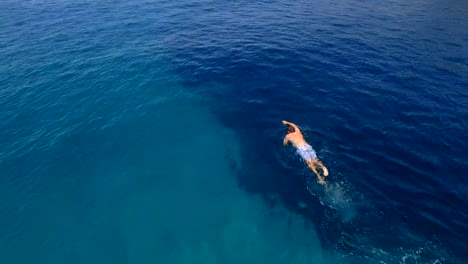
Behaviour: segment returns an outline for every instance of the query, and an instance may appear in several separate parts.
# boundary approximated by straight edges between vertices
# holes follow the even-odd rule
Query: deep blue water
[[[327,1],[262,1],[52,0],[1,1],[0,7],[0,263],[466,263],[468,259],[468,35],[468,3],[462,0],[440,1]],[[297,123],[330,171],[327,187],[322,187],[290,148],[282,148],[283,119]]]

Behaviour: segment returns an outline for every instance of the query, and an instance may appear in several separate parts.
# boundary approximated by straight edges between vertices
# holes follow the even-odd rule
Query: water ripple
[[[78,169],[101,159],[98,148],[119,149],[101,137],[108,131],[123,129],[146,117],[151,122],[160,119],[155,113],[161,106],[200,96],[205,98],[200,104],[210,107],[222,123],[233,129],[245,145],[245,171],[271,172],[269,184],[261,185],[262,172],[240,179],[245,190],[264,196],[268,202],[279,195],[285,204],[306,216],[316,224],[323,245],[343,253],[341,261],[346,263],[405,262],[412,260],[421,263],[453,260],[445,249],[449,248],[458,259],[465,260],[467,243],[463,236],[468,218],[465,174],[468,169],[466,160],[468,117],[468,68],[466,4],[462,1],[438,2],[393,0],[385,4],[371,1],[235,1],[231,2],[135,0],[131,1],[7,1],[0,3],[0,140],[0,170],[4,176],[0,189],[9,202],[0,206],[13,229],[4,237],[11,237],[28,224],[16,220],[18,212],[25,211],[40,198],[47,201],[55,196],[42,197],[51,182],[81,186],[86,194],[99,193],[98,186],[89,186],[75,178],[60,179],[57,164]],[[292,153],[281,149],[281,119],[289,119],[303,126],[306,136],[331,170],[331,189],[327,192],[318,187]],[[101,196],[91,196],[76,202],[78,211]],[[315,198],[301,197],[304,181]],[[302,182],[281,178],[298,172]],[[60,238],[40,246],[64,243]],[[71,193],[67,198],[80,200]]]

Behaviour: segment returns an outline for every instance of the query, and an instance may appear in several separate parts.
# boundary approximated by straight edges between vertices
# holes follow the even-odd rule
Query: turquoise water
[[[205,1],[103,1],[31,0],[21,2],[7,1],[0,4],[0,263],[464,263],[467,259],[467,224],[466,141],[468,93],[468,35],[467,6],[462,0],[445,3],[392,1],[385,4],[362,1],[233,2]],[[281,119],[297,122],[331,173],[327,188],[321,187],[291,149],[280,146],[285,132]]]

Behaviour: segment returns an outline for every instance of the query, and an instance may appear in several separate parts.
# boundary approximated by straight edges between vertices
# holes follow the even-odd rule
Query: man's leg
[[[326,178],[329,174],[328,169],[325,167],[321,161],[318,161],[317,163],[321,168],[323,172],[323,174]]]
[[[316,165],[317,165],[317,161],[315,160],[307,160],[306,162],[308,166],[314,173],[318,178],[318,182],[323,185],[325,184],[325,181],[323,177],[318,173]],[[328,173],[327,174],[328,176]]]

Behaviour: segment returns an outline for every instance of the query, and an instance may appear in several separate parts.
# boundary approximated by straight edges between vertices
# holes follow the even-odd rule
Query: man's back
[[[308,144],[305,140],[302,133],[298,127],[294,123],[286,122],[288,121],[283,121],[283,124],[287,125],[288,127],[292,128],[291,132],[288,133],[285,137],[285,142],[289,141],[290,142],[296,147],[305,146],[303,145],[308,145]]]

